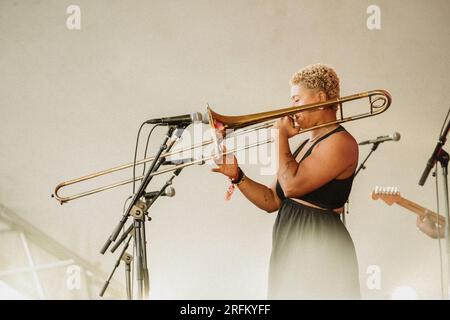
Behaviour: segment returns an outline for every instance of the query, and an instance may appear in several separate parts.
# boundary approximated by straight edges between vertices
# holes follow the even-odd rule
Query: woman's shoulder
[[[357,142],[356,140],[351,133],[346,130],[342,126],[343,130],[339,132],[341,134],[337,136],[342,140],[350,144],[353,144],[357,146]]]
[[[351,133],[344,129],[346,128],[341,127],[342,129],[336,132],[323,141],[322,141],[321,145],[325,147],[331,147],[334,149],[343,149],[347,151],[345,152],[350,152],[352,151],[356,153],[358,152],[358,144],[356,140]]]

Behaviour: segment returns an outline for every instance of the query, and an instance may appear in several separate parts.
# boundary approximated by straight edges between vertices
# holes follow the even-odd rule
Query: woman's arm
[[[278,197],[275,190],[275,186],[267,187],[267,186],[254,181],[247,177],[238,185],[239,190],[243,193],[244,196],[259,208],[266,211],[266,212],[271,213],[278,210],[281,204],[281,201]]]
[[[239,190],[243,193],[244,196],[259,208],[266,211],[270,213],[276,211],[281,206],[281,201],[278,197],[275,190],[276,182],[270,187],[268,187],[253,180],[246,176],[243,181],[238,185]],[[235,159],[234,155],[232,159],[224,157],[221,164],[217,164],[219,167],[211,169],[214,172],[218,172],[223,174],[230,178],[230,179],[236,177],[238,173],[238,166],[236,158]]]

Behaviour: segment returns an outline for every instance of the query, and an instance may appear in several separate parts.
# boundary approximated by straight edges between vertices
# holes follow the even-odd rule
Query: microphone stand
[[[127,237],[129,235],[130,235],[124,248],[121,255],[122,256],[124,251],[125,251],[132,236],[137,234],[136,230],[140,230],[140,236],[136,237],[140,240],[135,240],[142,244],[138,246],[135,242],[137,259],[136,262],[138,288],[139,293],[139,283],[142,282],[143,297],[148,297],[150,288],[149,283],[148,267],[147,266],[146,240],[144,216],[147,216],[149,222],[151,218],[148,214],[148,210],[153,204],[164,192],[167,187],[173,183],[173,179],[178,176],[183,168],[179,168],[173,172],[173,175],[168,179],[160,190],[156,194],[152,193],[146,193],[143,197],[145,198],[145,202],[139,201],[137,205],[142,209],[142,220],[140,214],[134,219],[141,220],[142,224],[138,226],[134,223],[130,225],[116,242],[110,251],[114,253],[115,251]],[[101,297],[108,286],[106,284],[102,291]],[[130,287],[127,283],[127,295],[129,298],[128,292]],[[112,278],[112,273],[108,281]],[[129,264],[125,267],[129,268]],[[138,252],[138,247],[141,249]],[[117,264],[115,269],[117,268],[118,264]],[[140,264],[143,267],[139,267]],[[133,211],[131,214],[134,215]],[[129,275],[127,279],[129,280]]]
[[[366,157],[362,163],[360,165],[355,174],[355,178],[356,177],[360,170],[364,170],[366,169],[365,164],[368,159],[371,155],[378,147],[380,143],[381,142],[374,142],[370,152]]]
[[[110,236],[105,243],[100,252],[104,254],[109,247],[111,243],[116,240],[121,230],[125,224],[129,216],[137,201],[141,198],[144,193],[147,186],[152,179],[151,173],[157,170],[164,160],[163,158],[161,162],[161,155],[165,149],[169,150],[175,142],[174,140],[169,147],[167,144],[175,129],[175,126],[169,126],[164,142],[161,145],[158,152],[152,162],[140,186],[138,191],[133,196],[132,200],[127,209],[124,213],[120,221]]]
[[[127,298],[129,300],[133,299],[132,298],[131,279],[131,263],[133,259],[133,256],[127,253],[124,254],[126,255],[122,256],[122,259],[125,263],[126,286]]]
[[[354,178],[356,178],[356,177],[361,170],[365,170],[366,168],[365,164],[374,151],[376,151],[381,141],[377,142],[374,142],[372,146],[371,150],[360,165],[355,173]],[[346,220],[345,218],[346,214],[349,214],[349,200],[347,200],[342,217],[342,221],[345,226],[346,224]]]
[[[450,285],[450,217],[449,200],[448,177],[448,169],[449,155],[443,148],[446,142],[447,136],[450,129],[450,119],[439,138],[434,150],[430,158],[429,159],[420,179],[419,183],[420,187],[424,185],[427,179],[432,167],[435,165],[436,161],[440,163],[442,170],[443,182],[444,186],[445,216],[445,238],[447,258],[447,263],[448,281],[446,290],[447,294],[447,299],[449,299],[448,292]]]
[[[114,240],[115,241],[120,233],[130,215],[134,218],[133,224],[136,253],[136,279],[138,286],[137,293],[138,299],[144,299],[145,291],[149,287],[145,287],[145,275],[146,265],[144,213],[147,210],[145,202],[140,200],[144,195],[146,188],[152,179],[153,178],[152,173],[157,171],[165,160],[165,157],[161,157],[162,153],[171,149],[177,140],[181,137],[182,133],[189,124],[182,124],[178,126],[169,126],[164,140],[150,166],[137,192],[133,196],[132,200],[124,214],[112,233],[103,246],[100,252],[104,254]],[[173,134],[175,138],[169,141]],[[130,226],[127,230],[130,231]]]
[[[141,236],[143,245],[142,248],[142,260],[143,268],[142,266],[143,275],[145,298],[149,296],[150,289],[149,280],[149,276],[147,262],[147,256],[146,247],[147,243],[146,240],[145,223],[142,223],[142,227],[141,230],[142,234]],[[146,215],[150,222],[151,218],[148,214],[148,210],[155,202],[164,192],[167,187],[172,184],[173,179],[181,173],[182,167],[174,171],[171,178],[168,179],[163,186],[155,196],[149,197],[144,196],[146,200],[146,209],[144,212],[144,221]]]
[[[132,236],[131,234],[117,260],[113,269],[105,283],[100,293],[100,297],[104,297],[103,296],[115,272],[119,265],[121,260],[125,262],[126,278],[127,299],[131,300],[131,287],[130,282],[131,284],[130,278],[131,280],[130,273],[130,266],[132,259],[132,255],[128,254],[126,251],[129,245]]]

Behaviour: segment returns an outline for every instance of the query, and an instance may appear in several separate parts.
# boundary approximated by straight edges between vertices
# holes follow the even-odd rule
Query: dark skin
[[[278,210],[281,205],[281,201],[277,195],[275,189],[277,180],[278,180],[287,198],[297,198],[314,190],[334,179],[344,179],[352,175],[356,168],[358,160],[358,145],[352,136],[345,131],[337,133],[318,143],[311,154],[301,163],[298,162],[315,140],[337,127],[337,125],[332,125],[316,129],[311,131],[311,140],[305,146],[295,160],[290,150],[288,140],[299,133],[301,128],[308,128],[335,120],[336,114],[334,108],[326,108],[321,110],[305,111],[299,113],[294,116],[295,122],[292,117],[283,117],[276,122],[274,129],[278,129],[275,141],[278,147],[278,163],[277,178],[269,187],[247,178],[238,186],[245,197],[261,209],[270,213]],[[292,85],[291,90],[291,102],[294,107],[312,103],[322,102],[327,100],[326,94],[322,91],[313,89],[308,89],[301,85]],[[238,170],[237,160],[234,156],[228,163],[222,164],[211,170],[223,174],[230,178],[236,177]],[[298,199],[293,200],[315,207],[314,206]],[[336,212],[341,212],[343,208],[336,208]],[[296,121],[297,126],[293,126]]]

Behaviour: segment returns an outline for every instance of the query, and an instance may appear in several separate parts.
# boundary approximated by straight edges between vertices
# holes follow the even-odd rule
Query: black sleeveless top
[[[325,209],[334,209],[342,207],[347,200],[350,193],[354,177],[354,172],[351,176],[345,179],[334,179],[315,190],[298,198]],[[340,126],[317,140],[308,150],[300,161],[299,164],[310,155],[316,144],[325,139],[336,132],[345,131],[344,127]],[[283,202],[286,198],[279,182],[277,180],[276,191],[277,195]],[[309,140],[307,140],[300,145],[293,155],[295,158]]]

